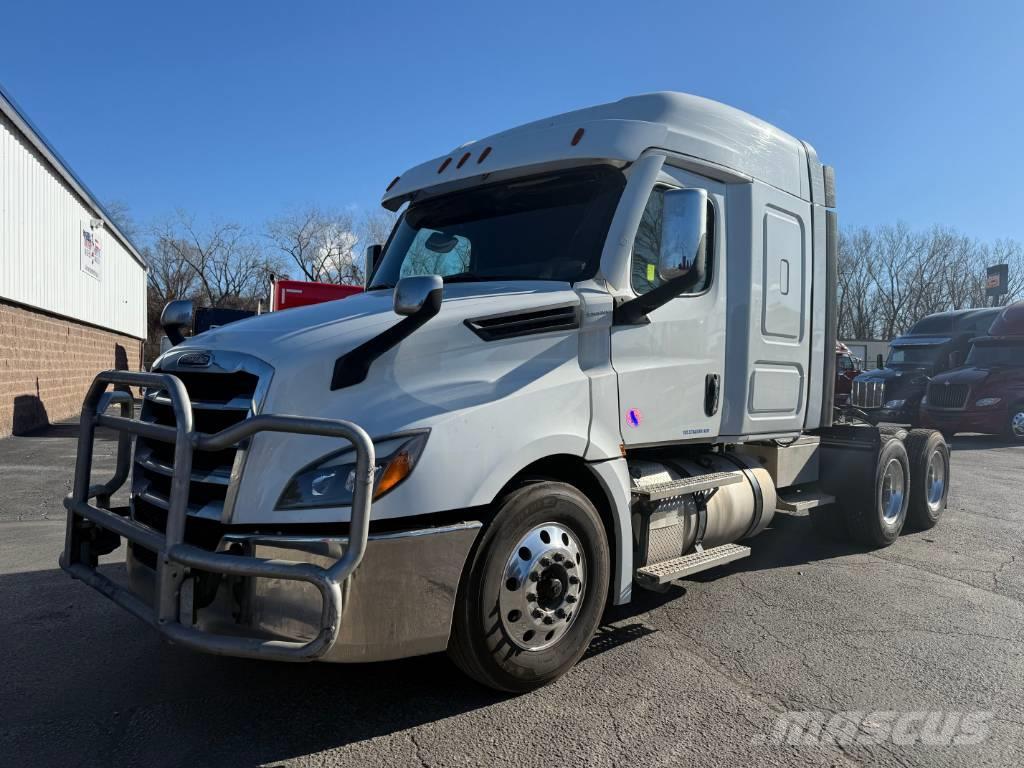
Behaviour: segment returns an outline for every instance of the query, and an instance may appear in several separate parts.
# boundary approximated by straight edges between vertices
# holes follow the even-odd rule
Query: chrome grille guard
[[[114,371],[97,374],[83,403],[73,489],[63,502],[68,512],[65,547],[60,559],[61,567],[155,628],[176,643],[213,654],[295,661],[312,660],[326,654],[337,640],[343,608],[342,585],[358,566],[367,547],[375,450],[367,433],[357,425],[347,421],[291,416],[257,415],[212,434],[194,432],[191,402],[182,382],[172,374]],[[348,547],[334,564],[324,568],[307,563],[265,559],[210,551],[183,543],[193,450],[222,450],[262,431],[337,437],[350,441],[356,452],[356,468]],[[308,643],[216,634],[194,628],[190,616],[183,621],[181,605],[191,603],[190,569],[236,576],[261,577],[308,582],[319,590],[323,603],[319,633]],[[110,510],[110,496],[123,485],[129,474],[133,434],[174,445],[174,465],[164,533]],[[153,606],[97,570],[98,558],[89,533],[95,525],[157,553],[156,588]],[[162,388],[172,400],[176,426],[151,424],[134,419],[135,400],[129,391],[106,391],[109,384]],[[95,430],[98,425],[119,431],[115,474],[107,483],[90,486]],[[110,405],[121,405],[121,416],[105,415]]]

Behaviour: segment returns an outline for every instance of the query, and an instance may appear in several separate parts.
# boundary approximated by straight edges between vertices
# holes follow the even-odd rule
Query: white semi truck
[[[386,245],[368,248],[368,290],[348,299],[245,320],[189,338],[159,358],[150,373],[112,371],[99,375],[86,398],[62,566],[182,646],[225,655],[343,662],[387,659],[446,650],[462,670],[493,688],[521,692],[555,679],[581,658],[608,605],[628,603],[635,587],[652,588],[750,554],[746,541],[768,527],[776,511],[819,507],[844,518],[851,534],[868,546],[886,546],[908,525],[934,526],[946,506],[949,450],[937,432],[880,429],[834,412],[836,229],[833,176],[810,145],[734,108],[686,94],[655,93],[555,116],[469,143],[405,172],[388,185],[382,205],[402,213]],[[117,471],[105,484],[90,479],[95,428],[120,431]],[[127,582],[114,581],[96,564],[126,539]],[[190,305],[173,303],[162,318],[170,331],[190,322]],[[111,495],[131,477],[130,505],[111,506]],[[138,417],[130,387],[142,388]]]

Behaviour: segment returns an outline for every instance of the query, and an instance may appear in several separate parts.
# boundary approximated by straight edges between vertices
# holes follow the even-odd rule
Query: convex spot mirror
[[[443,293],[443,280],[439,275],[408,276],[400,279],[394,289],[393,306],[396,315],[409,316],[423,313],[429,316],[436,314],[440,309]]]
[[[689,274],[694,278],[694,284],[700,283],[706,270],[707,213],[708,201],[706,189],[667,189],[663,196],[661,231],[658,265],[659,278],[666,282]]]

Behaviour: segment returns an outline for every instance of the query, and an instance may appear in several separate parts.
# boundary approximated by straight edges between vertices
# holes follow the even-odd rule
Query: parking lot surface
[[[633,606],[612,613],[584,660],[558,683],[519,698],[497,695],[463,678],[443,655],[366,666],[290,665],[203,656],[167,645],[142,624],[57,568],[65,528],[61,496],[69,490],[77,427],[67,423],[33,436],[0,440],[0,655],[0,765],[264,766],[471,765],[568,766],[1009,765],[1024,765],[1024,450],[970,435],[954,440],[952,493],[946,518],[933,531],[907,534],[886,550],[868,552],[827,534],[819,518],[779,514],[769,531],[752,541],[753,555],[658,594],[641,593]],[[980,716],[984,726],[973,744],[922,744],[920,739],[892,737],[841,743],[775,737],[780,719],[791,713],[933,713]],[[104,435],[98,446],[97,475],[112,471],[113,442]],[[123,551],[107,558],[111,572],[123,568]]]

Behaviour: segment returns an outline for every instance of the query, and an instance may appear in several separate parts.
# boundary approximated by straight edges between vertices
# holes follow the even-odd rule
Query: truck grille
[[[853,406],[861,408],[881,408],[886,401],[885,394],[885,381],[865,381],[855,380],[852,385],[850,401]]]
[[[929,386],[927,395],[928,399],[928,406],[935,408],[962,410],[966,405],[969,395],[969,386],[965,384],[949,384],[942,382],[932,382]]]
[[[175,370],[170,372],[182,381],[191,401],[194,429],[206,433],[215,433],[251,416],[259,378],[248,372],[200,372]],[[238,448],[220,451],[194,451],[189,496],[186,541],[213,549],[219,537],[219,525],[230,485]],[[161,531],[165,530],[173,467],[174,445],[141,437],[137,440],[134,459],[133,498],[133,515],[140,522]],[[150,389],[145,394],[141,415],[141,421],[170,426],[176,425],[171,401],[165,391]]]

